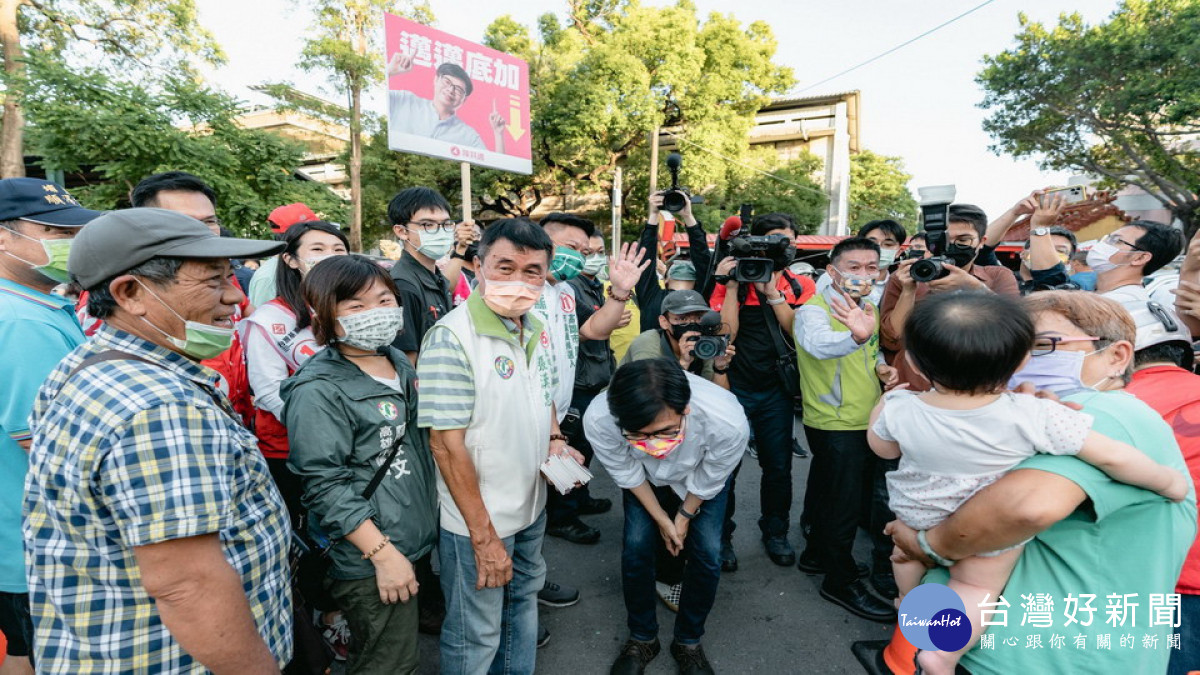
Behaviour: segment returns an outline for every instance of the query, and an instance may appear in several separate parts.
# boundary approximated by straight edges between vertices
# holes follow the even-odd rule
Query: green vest
[[[821,430],[867,430],[870,415],[881,394],[881,385],[875,371],[879,352],[879,313],[876,309],[876,331],[867,342],[848,355],[833,359],[816,359],[797,344],[797,356],[803,402],[803,424]],[[849,332],[847,328],[833,317],[823,293],[816,293],[806,304],[819,306],[830,318],[830,328],[836,332]]]

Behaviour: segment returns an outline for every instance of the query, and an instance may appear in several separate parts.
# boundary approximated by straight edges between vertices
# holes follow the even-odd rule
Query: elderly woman
[[[1196,528],[1195,494],[1176,504],[1154,493],[1114,481],[1098,469],[1072,456],[1036,455],[970,499],[947,520],[926,532],[924,546],[918,542],[917,533],[896,520],[888,528],[901,550],[933,567],[933,560],[951,561],[1010,546],[1031,537],[1006,586],[998,610],[1008,612],[988,617],[994,622],[1007,615],[1006,625],[989,625],[991,638],[964,656],[961,663],[970,673],[1053,672],[1165,673],[1171,653],[1170,638],[1179,629],[1150,620],[1162,618],[1151,605],[1163,605],[1163,594],[1171,594]],[[1122,390],[1131,378],[1136,326],[1118,303],[1089,293],[1053,291],[1031,295],[1024,301],[1035,319],[1036,339],[1031,362],[1053,357],[1061,374],[1080,383],[1065,399],[1094,417],[1093,430],[1136,447],[1158,463],[1187,471],[1170,427],[1148,406]],[[897,634],[883,656],[895,673],[913,672],[912,649]],[[1054,603],[1041,621],[1027,597],[1037,593]],[[949,574],[936,568],[923,581],[946,583]],[[1137,649],[1119,649],[1120,641],[1127,632],[1139,643]],[[1115,602],[1121,620],[1115,626],[1105,620]],[[1050,648],[1055,635],[1069,643],[1063,648]],[[1001,643],[1014,638],[1020,648],[1010,648]],[[1039,639],[1043,649],[1024,648]],[[1101,646],[1105,638],[1113,641],[1111,650]],[[1075,644],[1080,634],[1086,642],[1082,648]],[[1156,640],[1156,647],[1146,646],[1143,641]]]

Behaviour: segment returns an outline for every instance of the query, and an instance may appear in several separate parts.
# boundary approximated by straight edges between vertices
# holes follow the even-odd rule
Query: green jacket
[[[342,579],[358,579],[374,577],[374,567],[354,545],[343,539],[369,518],[412,561],[431,551],[439,525],[434,465],[426,431],[417,426],[416,372],[404,355],[395,349],[387,349],[402,384],[403,394],[369,376],[332,346],[311,357],[294,375],[283,382],[280,389],[290,444],[288,467],[302,478],[304,487],[303,504],[309,511],[310,523],[338,542],[333,547],[331,577]],[[392,448],[398,433],[404,440],[389,470],[368,502],[361,495]]]

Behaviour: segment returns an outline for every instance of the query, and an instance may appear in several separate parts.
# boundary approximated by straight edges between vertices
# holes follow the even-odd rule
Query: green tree
[[[851,156],[851,174],[849,188],[849,231],[854,232],[866,222],[879,219],[891,219],[901,223],[909,233],[916,232],[918,225],[918,204],[907,187],[912,176],[904,171],[903,160],[898,157],[884,156],[865,150]]]
[[[334,88],[349,98],[349,109],[346,119],[350,132],[349,160],[348,164],[351,192],[350,244],[352,250],[362,251],[362,141],[364,133],[362,99],[364,89],[382,82],[384,74],[383,49],[379,36],[383,33],[383,13],[389,12],[427,23],[433,22],[432,12],[425,2],[407,2],[402,6],[393,0],[311,0],[316,15],[314,35],[305,40],[299,64],[302,70],[327,72]]]
[[[4,87],[3,126],[0,132],[0,177],[24,176],[23,144],[25,79],[24,56],[27,51],[54,54],[73,64],[90,64],[111,74],[135,74],[140,78],[156,72],[190,71],[190,59],[196,58],[215,65],[225,58],[211,35],[198,24],[194,0],[0,0],[0,41],[3,45]]]
[[[194,173],[211,184],[219,196],[217,212],[224,225],[238,234],[267,237],[266,216],[277,205],[301,200],[333,221],[345,218],[344,203],[323,184],[299,179],[294,172],[302,161],[304,149],[299,144],[266,131],[243,129],[234,120],[244,111],[234,99],[206,88],[189,77],[169,77],[153,88],[114,79],[97,70],[74,71],[53,59],[31,58],[26,104],[30,116],[29,145],[46,169],[95,174],[102,180],[74,190],[87,206],[97,209],[128,207],[128,193],[140,179],[155,172],[176,169]]]
[[[1037,157],[1044,168],[1086,172],[1102,177],[1108,188],[1134,184],[1156,198],[1184,224],[1189,237],[1197,229],[1196,211],[1200,204],[1200,161],[1193,140],[1200,127],[1200,18],[1200,4],[1192,0],[1124,0],[1104,24],[1088,26],[1079,14],[1062,14],[1056,26],[1046,26],[1021,15],[1021,32],[1015,36],[1015,45],[997,55],[987,56],[977,79],[986,92],[981,106],[991,111],[983,127],[997,140],[993,150],[1021,157]]]

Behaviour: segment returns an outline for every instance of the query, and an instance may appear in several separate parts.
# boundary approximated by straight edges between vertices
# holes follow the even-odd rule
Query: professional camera
[[[677,213],[685,209],[689,202],[693,201],[691,195],[679,185],[679,173],[682,163],[682,156],[678,153],[670,153],[667,158],[666,163],[672,179],[671,187],[662,194],[662,209],[672,213]]]
[[[921,198],[922,225],[925,232],[928,250],[932,254],[931,258],[919,260],[908,269],[912,278],[916,282],[928,282],[948,276],[949,272],[945,267],[946,262],[953,264],[953,260],[945,255],[947,244],[946,230],[948,225],[949,207],[957,193],[954,185],[943,185],[918,188],[918,192]]]
[[[693,357],[702,360],[710,360],[726,354],[730,338],[726,335],[717,335],[722,329],[722,321],[720,313],[715,311],[708,311],[700,318],[699,327],[700,336],[694,337],[690,340],[693,346]]]
[[[750,235],[745,227],[751,220],[751,205],[746,204],[741,206],[741,219],[745,233],[735,237],[729,242],[729,254],[738,260],[732,277],[739,283],[749,283],[770,282],[774,272],[784,269],[794,260],[795,250],[786,237],[778,234],[756,236]]]
[[[899,268],[901,263],[908,260],[917,260],[923,258],[925,251],[924,250],[911,249],[911,248],[900,253],[895,259],[892,265],[888,266],[888,272],[893,273]]]

